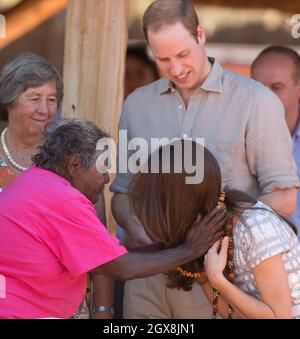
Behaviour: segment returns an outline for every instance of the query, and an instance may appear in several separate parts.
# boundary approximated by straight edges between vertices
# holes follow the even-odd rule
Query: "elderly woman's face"
[[[108,174],[102,174],[98,172],[96,168],[91,168],[93,169],[86,170],[81,167],[79,167],[76,172],[76,176],[72,180],[72,185],[76,188],[90,200],[94,205],[98,201],[99,195],[103,192],[105,185],[109,182],[109,178]]]
[[[24,133],[29,134],[35,134],[42,133],[53,119],[57,111],[56,85],[54,81],[51,81],[41,86],[35,87],[30,87],[21,94],[13,105],[8,109],[9,125],[13,125]]]

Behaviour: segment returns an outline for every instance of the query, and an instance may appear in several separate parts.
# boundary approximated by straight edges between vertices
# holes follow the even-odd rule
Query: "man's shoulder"
[[[134,91],[126,98],[126,102],[135,102],[146,97],[147,97],[149,101],[149,97],[159,97],[162,92],[167,90],[168,86],[168,79],[167,79],[163,77],[147,85],[138,88]]]
[[[228,70],[224,70],[223,74],[223,78],[224,88],[232,92],[236,92],[241,98],[247,98],[247,100],[253,100],[258,103],[281,105],[281,103],[277,96],[268,88],[261,83],[255,80],[234,72]]]
[[[225,83],[225,86],[228,85],[239,88],[241,90],[242,90],[255,93],[263,93],[268,90],[264,85],[259,82],[252,79],[241,74],[236,73],[229,70],[224,70],[223,75],[223,79]]]

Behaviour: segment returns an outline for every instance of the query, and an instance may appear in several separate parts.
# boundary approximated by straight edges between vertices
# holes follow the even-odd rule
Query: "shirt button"
[[[183,108],[182,104],[181,106],[180,104],[179,109],[182,110]]]
[[[184,138],[182,139],[184,139],[188,138],[188,134],[184,133],[182,137]]]

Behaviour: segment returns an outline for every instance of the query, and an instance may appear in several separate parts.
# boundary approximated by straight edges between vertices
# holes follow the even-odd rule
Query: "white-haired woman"
[[[32,162],[32,157],[37,153],[37,149],[42,140],[43,134],[48,125],[52,122],[61,104],[63,93],[63,84],[62,79],[58,71],[44,59],[37,55],[30,53],[25,53],[12,60],[8,61],[3,68],[0,77],[0,120],[8,121],[8,127],[3,130],[1,134],[0,153],[0,192],[18,174],[28,168]]]

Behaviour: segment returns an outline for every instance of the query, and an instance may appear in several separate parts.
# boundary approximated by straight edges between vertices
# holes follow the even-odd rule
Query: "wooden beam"
[[[15,40],[21,37],[27,33],[34,29],[44,22],[64,9],[67,5],[68,0],[27,0],[20,3],[17,7],[10,11],[5,15],[6,23],[6,38],[0,40],[0,49],[6,46]]]
[[[209,5],[226,7],[255,9],[256,8],[271,9],[275,9],[277,10],[294,14],[300,13],[300,1],[293,1],[271,0],[251,0],[253,1],[246,0],[192,0],[194,4],[205,5]]]
[[[127,43],[128,27],[127,22],[128,0],[69,0],[67,12],[64,69],[65,95],[63,105],[63,117],[78,117],[92,121],[115,138],[117,138],[118,122],[123,102],[125,58]],[[105,195],[108,213],[107,218],[109,227],[112,231],[114,223],[110,210],[110,200],[111,196],[107,188]]]

